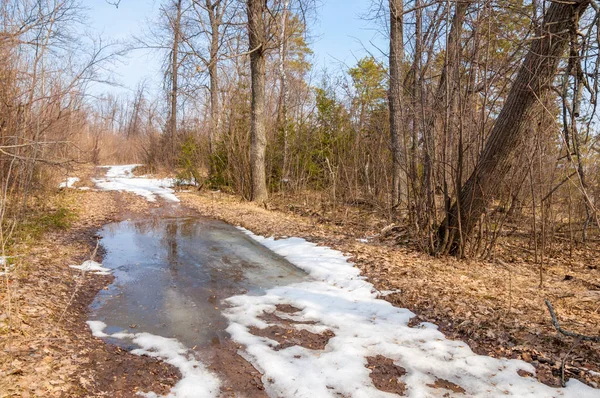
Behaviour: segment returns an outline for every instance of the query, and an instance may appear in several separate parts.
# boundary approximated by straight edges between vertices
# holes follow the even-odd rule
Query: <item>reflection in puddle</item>
[[[174,337],[189,348],[218,344],[226,335],[227,320],[221,315],[221,300],[233,295],[245,293],[257,295],[272,287],[301,281],[306,278],[306,274],[285,260],[249,238],[242,232],[231,226],[219,221],[196,218],[176,218],[121,222],[107,225],[100,232],[106,253],[103,265],[112,270],[116,280],[106,289],[100,292],[92,305],[90,319],[104,321],[108,326],[106,333],[122,331],[138,332],[142,331],[166,337]],[[110,339],[113,343],[123,345],[124,341]]]

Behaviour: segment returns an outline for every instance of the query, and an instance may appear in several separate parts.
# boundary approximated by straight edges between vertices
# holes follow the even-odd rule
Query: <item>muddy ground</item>
[[[600,334],[599,288],[592,282],[600,280],[598,260],[583,253],[578,257],[552,263],[545,270],[544,286],[539,288],[538,269],[525,260],[494,262],[435,259],[389,240],[373,238],[366,242],[357,240],[376,234],[382,227],[365,215],[365,220],[326,220],[310,211],[300,212],[292,199],[276,203],[276,208],[268,210],[222,193],[183,192],[178,195],[182,200],[181,212],[217,218],[267,236],[298,236],[346,252],[378,290],[394,292],[381,298],[416,312],[417,320],[435,322],[448,336],[465,340],[476,352],[498,357],[519,358],[536,365],[539,380],[551,385],[560,385],[560,364],[565,359],[566,377],[575,377],[592,385],[600,382],[588,370],[600,371],[600,345],[585,341],[573,347],[573,341],[557,336],[543,303],[545,297],[552,301],[565,328],[588,334]],[[91,396],[130,397],[141,391],[167,392],[181,376],[176,368],[150,358],[135,356],[92,336],[86,324],[87,309],[97,292],[111,283],[111,277],[84,275],[68,267],[90,258],[96,246],[96,231],[106,223],[133,218],[161,216],[159,205],[127,193],[63,190],[50,200],[52,206],[68,208],[75,216],[69,228],[45,232],[42,236],[15,243],[14,251],[20,253],[9,276],[1,277],[0,298],[0,397],[26,396]],[[242,348],[230,341],[223,341],[202,360],[224,380],[222,390],[225,396],[266,397],[260,373],[236,353]],[[405,386],[394,381],[404,372],[383,356],[368,359],[374,384],[384,391],[402,393]],[[288,334],[284,323],[282,328],[254,331],[280,342],[280,348],[293,344],[320,348],[331,336],[306,334]],[[439,379],[436,387],[458,392],[460,387]]]

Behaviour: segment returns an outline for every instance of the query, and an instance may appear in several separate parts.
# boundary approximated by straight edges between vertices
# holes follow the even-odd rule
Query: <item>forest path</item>
[[[352,396],[385,397],[405,394],[411,396],[569,396],[597,396],[597,391],[575,380],[569,381],[565,389],[550,388],[531,377],[536,371],[530,364],[516,360],[496,359],[475,354],[464,342],[449,340],[431,324],[410,324],[414,314],[378,298],[380,294],[341,253],[297,238],[268,239],[244,231],[249,236],[311,275],[313,279],[264,287],[255,293],[211,298],[216,309],[227,308],[220,315],[229,321],[227,331],[233,339],[223,338],[210,349],[198,350],[198,345],[173,339],[178,333],[165,336],[148,333],[135,322],[116,328],[97,320],[89,322],[94,335],[112,341],[123,340],[140,347],[131,352],[157,357],[177,367],[184,377],[170,390],[173,396],[292,396]],[[132,169],[121,166],[116,170],[109,167],[105,180],[98,185],[103,189],[127,190],[151,200],[157,194],[174,203],[167,183],[157,180],[133,177]],[[165,222],[170,217],[162,205],[152,224],[161,226],[164,231],[171,229],[171,238],[158,235],[158,241],[165,242],[167,265],[179,264],[177,253],[181,243],[172,229],[182,220]],[[171,309],[162,312],[183,325],[194,315],[195,308],[185,310],[187,297],[171,297]],[[131,285],[158,291],[160,287],[149,287],[149,282],[156,282],[156,275],[142,272],[137,278],[121,264],[113,286],[128,278],[136,281]],[[156,227],[144,228],[140,225],[123,227],[141,234],[140,241],[156,233]],[[108,244],[106,267],[111,268],[110,249]],[[201,249],[190,262],[197,262],[203,255]],[[200,334],[201,324],[193,329]],[[151,243],[145,248],[161,246]],[[239,349],[245,360],[235,353]],[[118,184],[112,184],[116,178],[121,179]],[[114,295],[123,297],[123,291]],[[223,273],[216,277],[227,278]]]

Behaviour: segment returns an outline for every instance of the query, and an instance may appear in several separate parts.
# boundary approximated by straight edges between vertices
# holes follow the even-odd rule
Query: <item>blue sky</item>
[[[385,39],[378,33],[375,24],[362,18],[368,12],[373,0],[322,0],[317,12],[318,19],[311,28],[312,41],[311,46],[314,52],[313,67],[318,71],[324,68],[337,69],[341,65],[353,66],[357,59],[366,55],[365,46],[377,57],[381,54],[380,49],[385,51]],[[125,40],[133,35],[138,34],[143,30],[147,20],[153,19],[157,14],[160,0],[122,0],[118,9],[104,0],[85,1],[89,11],[91,33],[101,34],[106,39]],[[129,55],[124,64],[118,64],[114,66],[115,78],[127,87],[134,88],[140,80],[158,81],[160,74],[160,57],[140,50]],[[97,87],[102,91],[116,89]],[[371,46],[371,42],[375,43],[376,47]]]

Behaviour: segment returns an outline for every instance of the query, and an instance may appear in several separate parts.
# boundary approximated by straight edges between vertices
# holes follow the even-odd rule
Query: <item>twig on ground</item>
[[[551,316],[553,325],[558,332],[566,336],[575,338],[575,341],[569,350],[562,359],[560,367],[561,375],[561,383],[562,387],[565,387],[565,367],[567,359],[574,349],[583,341],[600,342],[600,336],[589,336],[573,332],[567,331],[561,328],[558,322],[557,316],[552,305],[549,300],[546,299],[545,302]]]
[[[545,303],[551,316],[553,325],[558,332],[566,336],[576,338],[583,341],[587,341],[600,342],[600,336],[589,336],[573,332],[567,331],[561,328],[558,322],[556,314],[551,303],[546,298]]]
[[[572,346],[567,353],[566,353],[561,362],[561,386],[564,387],[566,386],[565,379],[565,365],[568,357],[574,349],[578,346],[581,341],[581,339],[577,338]]]

